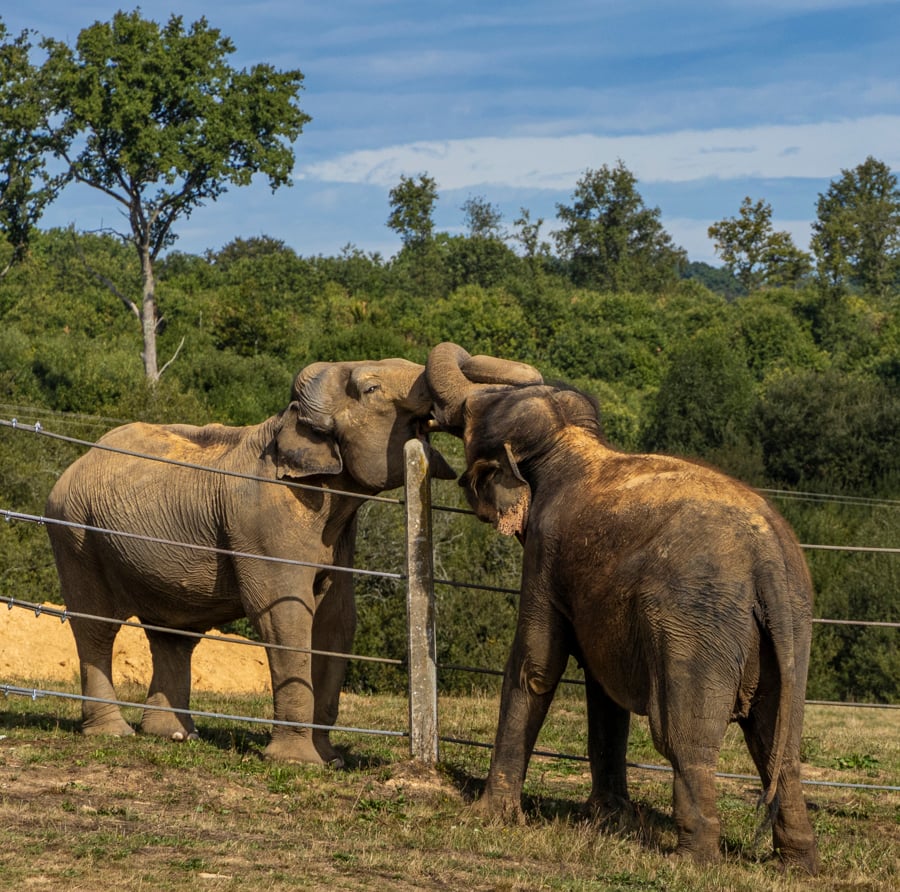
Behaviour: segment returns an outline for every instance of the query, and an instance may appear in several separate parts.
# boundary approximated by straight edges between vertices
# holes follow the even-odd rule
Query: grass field
[[[900,886],[900,792],[813,785],[805,787],[823,858],[819,878],[780,874],[771,856],[771,837],[758,838],[757,781],[720,779],[718,804],[723,826],[722,862],[703,868],[670,857],[676,839],[671,819],[670,774],[638,768],[628,770],[638,818],[623,827],[597,827],[580,812],[590,786],[587,763],[578,760],[535,757],[526,782],[527,821],[522,825],[487,824],[467,814],[466,803],[477,794],[488,768],[489,749],[443,742],[439,766],[431,768],[409,762],[406,738],[341,733],[334,736],[346,752],[348,767],[340,772],[263,762],[267,726],[199,718],[201,741],[179,744],[138,736],[124,740],[81,736],[78,732],[79,704],[72,700],[0,695],[0,888],[90,890],[133,889],[538,890],[894,890]],[[845,784],[900,785],[900,711],[809,706],[804,737],[805,779]],[[441,736],[491,742],[496,722],[497,698],[477,696],[440,699]],[[578,755],[586,750],[582,703],[575,692],[559,695],[537,746]],[[339,720],[342,725],[404,730],[407,701],[397,697],[345,695]],[[194,698],[195,709],[230,714],[267,715],[267,699],[203,695]],[[719,768],[725,773],[753,774],[751,764],[736,727],[728,733]],[[642,720],[635,720],[629,753],[631,762],[662,765]],[[143,692],[122,690],[123,699],[140,701]]]

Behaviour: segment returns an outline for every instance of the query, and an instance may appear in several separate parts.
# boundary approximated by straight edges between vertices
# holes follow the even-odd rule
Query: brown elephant
[[[485,790],[475,809],[487,814],[520,813],[522,787],[532,748],[570,654],[576,657],[585,670],[592,789],[589,804],[596,811],[615,809],[627,802],[626,751],[630,713],[647,715],[654,744],[674,768],[673,809],[680,853],[702,861],[719,857],[719,834],[714,775],[726,725],[738,722],[762,780],[777,856],[814,874],[818,868],[817,847],[800,784],[800,746],[811,635],[812,585],[803,555],[788,524],[760,495],[735,480],[699,464],[660,455],[633,455],[614,450],[603,440],[595,403],[576,389],[542,384],[503,388],[475,385],[464,375],[467,352],[446,342],[431,351],[426,375],[435,400],[436,424],[463,437],[467,468],[460,482],[477,517],[520,539],[524,547],[521,593],[516,635],[505,670],[497,735]]]
[[[265,756],[288,761],[341,763],[326,731],[336,720],[347,659],[308,654],[309,648],[346,654],[352,647],[356,618],[351,574],[321,567],[264,561],[252,555],[350,568],[354,557],[356,518],[363,497],[403,484],[403,443],[418,435],[432,408],[421,365],[400,358],[370,362],[315,363],[297,374],[289,407],[259,425],[246,427],[130,424],[114,429],[65,471],[48,497],[47,516],[76,524],[123,531],[164,541],[147,541],[52,524],[48,528],[66,605],[73,611],[123,620],[133,615],[152,626],[200,632],[247,615],[264,642],[307,651],[268,649],[276,720],[320,725],[316,730],[275,725]],[[110,661],[118,625],[72,618],[84,696],[83,731],[88,734],[132,735],[117,706],[96,701],[115,698]],[[197,639],[148,629],[153,668],[147,705],[189,709],[191,655]],[[197,736],[190,714],[145,709],[141,730],[179,740]],[[437,453],[432,453],[432,471],[438,476],[456,476]],[[234,554],[186,549],[173,541],[238,552]],[[157,456],[158,462],[128,453]],[[167,460],[203,467],[189,469]],[[305,487],[285,485],[300,480]]]

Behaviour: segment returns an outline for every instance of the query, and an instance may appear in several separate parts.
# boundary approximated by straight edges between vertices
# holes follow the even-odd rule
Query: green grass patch
[[[478,794],[489,766],[489,748],[442,743],[440,764],[432,768],[409,762],[407,739],[344,733],[334,734],[348,761],[344,771],[268,763],[261,758],[267,739],[266,726],[199,719],[200,741],[178,744],[139,735],[128,739],[84,738],[78,731],[78,702],[10,696],[0,702],[0,822],[4,829],[0,879],[5,888],[144,887],[165,890],[201,885],[229,889],[344,889],[591,890],[751,890],[818,889],[891,890],[900,884],[900,794],[890,791],[809,785],[805,788],[821,849],[823,874],[814,880],[778,874],[768,838],[758,839],[757,780],[719,780],[723,862],[703,868],[671,858],[676,836],[671,817],[671,776],[632,767],[628,777],[638,817],[635,823],[597,826],[581,810],[591,786],[587,762],[535,756],[525,786],[526,822],[496,825],[473,818],[465,806]],[[826,782],[892,785],[900,784],[900,714],[894,711],[813,707],[807,709],[804,749],[806,779]],[[497,698],[483,695],[440,699],[441,735],[491,743],[497,718]],[[537,746],[584,754],[586,721],[578,691],[558,696]],[[350,694],[343,699],[340,725],[402,730],[407,720],[404,697]],[[269,705],[257,698],[199,696],[195,709],[261,715]],[[719,762],[722,772],[754,774],[739,731],[731,728]],[[643,764],[666,764],[652,749],[644,719],[634,719],[628,760]]]

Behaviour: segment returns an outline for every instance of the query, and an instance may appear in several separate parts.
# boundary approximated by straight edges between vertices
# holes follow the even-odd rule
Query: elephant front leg
[[[112,655],[114,639],[119,629],[118,625],[71,618],[71,625],[79,658],[82,693],[85,697],[82,706],[82,733],[86,735],[130,736],[136,732],[124,719],[118,706],[113,703],[101,702],[117,699],[112,680]]]
[[[313,738],[314,702],[311,663],[312,628],[314,612],[312,593],[312,579],[308,583],[309,596],[286,596],[278,599],[254,618],[262,640],[279,647],[268,649],[273,695],[273,728],[270,742],[264,752],[265,758],[280,761],[323,764],[323,760],[316,748]],[[286,725],[279,723],[295,723],[299,726]]]
[[[147,630],[153,668],[153,672],[141,726],[141,732],[169,738],[176,741],[199,739],[193,720],[188,712],[191,686],[191,661],[198,639],[174,634]]]
[[[473,806],[475,813],[522,820],[521,797],[523,784],[533,748],[568,659],[568,651],[563,645],[567,638],[561,629],[554,631],[545,626],[538,632],[520,628],[505,670],[501,697],[499,722],[488,776],[483,794]]]
[[[604,819],[617,814],[629,807],[626,771],[627,746],[630,723],[630,713],[610,699],[603,687],[586,672],[585,677],[585,687],[588,727],[588,753],[592,778],[592,790],[586,806],[593,816]]]

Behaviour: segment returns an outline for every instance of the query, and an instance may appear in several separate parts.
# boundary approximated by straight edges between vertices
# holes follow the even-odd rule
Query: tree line
[[[900,538],[900,326],[898,322],[900,199],[895,175],[874,157],[838,174],[820,198],[809,253],[772,227],[770,205],[747,197],[735,215],[709,228],[723,267],[691,263],[640,197],[637,180],[621,160],[585,172],[558,211],[558,229],[545,241],[543,223],[523,208],[509,230],[490,200],[474,195],[463,206],[464,235],[435,231],[436,182],[426,173],[403,178],[387,197],[386,224],[400,235],[402,248],[390,259],[348,245],[338,256],[303,257],[273,237],[240,238],[200,256],[177,251],[177,224],[199,205],[261,172],[279,189],[293,162],[291,145],[307,119],[296,103],[303,75],[268,68],[236,73],[226,64],[232,43],[202,20],[187,29],[177,16],[161,28],[134,12],[84,30],[73,48],[42,40],[45,60],[38,66],[28,34],[10,38],[0,24],[0,326],[0,417],[20,417],[89,440],[123,420],[254,423],[285,407],[294,373],[311,361],[403,356],[422,362],[433,343],[452,339],[470,350],[526,361],[597,396],[609,441],[623,449],[663,451],[706,460],[768,492],[805,543],[896,547]],[[895,629],[816,626],[810,694],[814,699],[898,700],[900,652]],[[900,563],[896,555],[810,551],[819,617],[897,621]],[[512,633],[515,598],[441,588],[439,657],[445,662],[501,666]],[[519,551],[487,527],[441,514],[436,521],[439,576],[516,588]],[[39,515],[52,483],[80,449],[2,429],[0,433],[0,504]],[[37,602],[59,591],[44,531],[17,523],[0,527],[0,593]],[[72,180],[93,185],[127,210],[124,232],[89,233],[39,227],[41,212]],[[359,579],[361,652],[403,657],[403,602],[393,582]],[[362,566],[402,568],[400,519],[383,505],[366,508],[359,545]],[[354,665],[349,681],[360,689],[398,684],[392,670]],[[441,682],[449,688],[487,683],[482,678],[451,672]],[[439,483],[435,501],[458,506],[457,488]],[[211,94],[198,71],[212,72],[221,93]],[[459,466],[458,443],[438,443]],[[197,61],[197,72],[174,63],[181,57]]]

